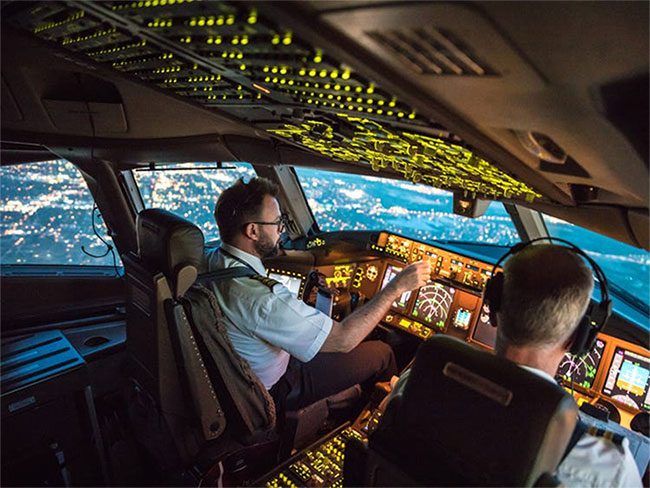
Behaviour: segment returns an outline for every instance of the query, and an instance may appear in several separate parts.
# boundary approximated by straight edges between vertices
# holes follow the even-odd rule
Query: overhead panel
[[[332,56],[325,47],[310,45],[290,30],[263,17],[253,3],[179,0],[141,0],[128,2],[17,2],[2,8],[4,20],[60,47],[91,59],[125,75],[154,86],[210,110],[226,112],[291,143],[344,163],[367,164],[369,168],[391,172],[411,181],[463,192],[467,195],[532,201],[543,196],[536,190],[478,155],[459,138],[435,121],[422,116],[406,103]],[[491,73],[491,68],[461,49],[447,33],[432,28],[426,31],[375,33],[377,39],[409,60],[413,68],[435,74],[454,73],[480,77]]]

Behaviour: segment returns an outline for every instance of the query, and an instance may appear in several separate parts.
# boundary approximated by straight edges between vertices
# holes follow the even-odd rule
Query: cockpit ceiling
[[[411,106],[321,48],[310,44],[290,30],[267,19],[250,3],[180,0],[141,0],[105,2],[16,2],[3,9],[3,20],[67,50],[89,58],[124,75],[184,98],[209,110],[225,112],[291,143],[338,161],[366,164],[369,168],[397,173],[407,180],[462,192],[466,195],[510,199],[530,202],[543,198],[538,189],[507,171],[496,161],[491,162],[478,155],[460,138],[435,121],[421,115]],[[459,69],[469,76],[489,75],[492,68],[464,53],[440,69]],[[400,39],[383,39],[393,48]],[[428,34],[445,37],[442,31]]]

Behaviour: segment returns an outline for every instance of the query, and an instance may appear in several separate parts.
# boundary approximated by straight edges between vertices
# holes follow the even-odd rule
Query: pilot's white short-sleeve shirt
[[[266,388],[270,389],[286,371],[290,356],[294,356],[301,361],[308,362],[317,354],[332,329],[332,318],[299,300],[281,283],[275,284],[272,288],[250,277],[242,277],[224,280],[216,284],[217,299],[224,315],[228,334],[235,349],[249,364]],[[223,252],[215,251],[208,256],[208,270],[213,271],[226,268],[245,266],[243,261],[259,274],[265,277],[266,271],[260,259],[230,245],[222,244],[222,248],[241,262]]]
[[[630,487],[642,487],[641,477],[629,447],[629,441],[624,438],[622,443],[618,444],[609,439],[585,433],[558,467],[557,476],[565,487],[615,487],[619,488]],[[520,365],[526,369],[554,383],[553,378],[545,372],[535,368]]]

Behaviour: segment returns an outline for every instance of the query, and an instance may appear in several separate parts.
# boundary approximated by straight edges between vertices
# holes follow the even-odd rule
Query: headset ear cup
[[[588,315],[583,316],[574,334],[574,337],[569,352],[574,355],[581,355],[591,350],[592,347],[597,335],[598,329],[592,326],[590,316]]]
[[[491,278],[490,278],[486,284],[484,297],[492,313],[496,313],[500,310],[502,298],[504,277],[502,272],[498,272]]]

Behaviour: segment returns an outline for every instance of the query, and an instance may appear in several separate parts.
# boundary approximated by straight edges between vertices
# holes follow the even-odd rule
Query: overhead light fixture
[[[514,132],[518,138],[523,147],[530,153],[541,160],[556,164],[564,164],[567,159],[567,154],[553,139],[546,135],[538,132],[530,131],[521,131],[515,130]]]

